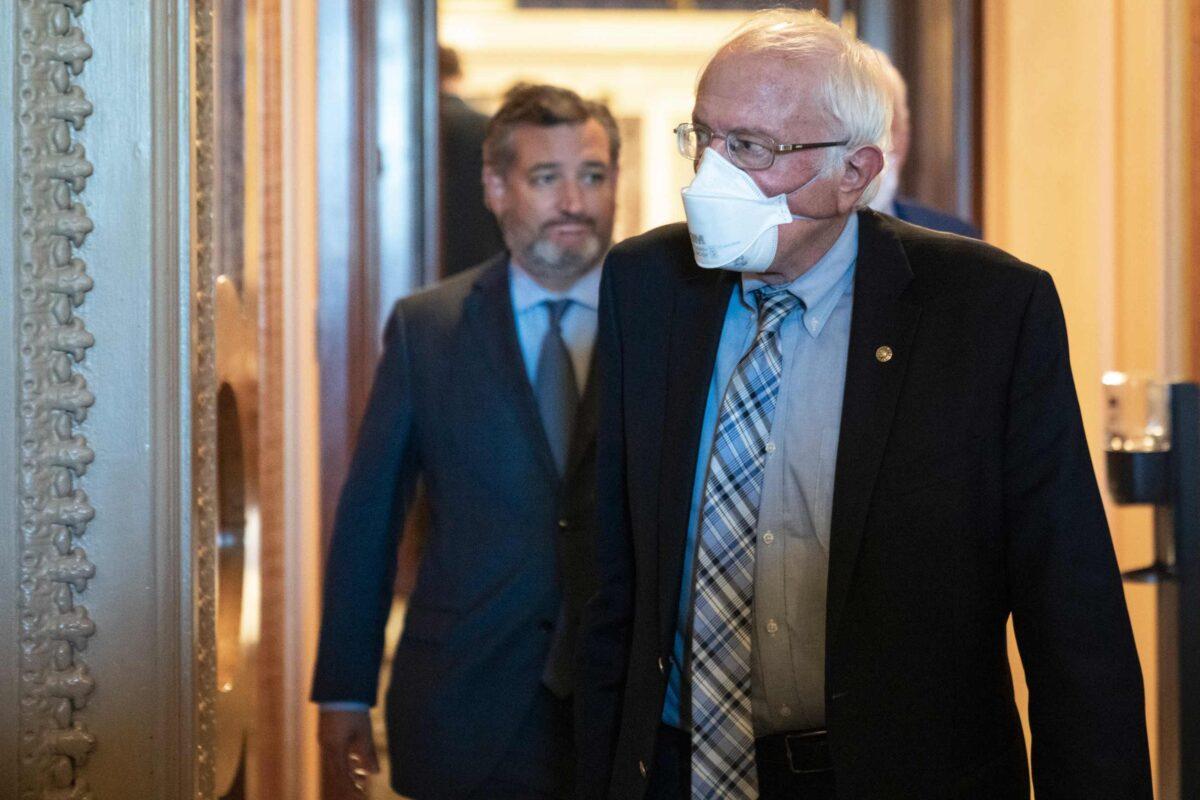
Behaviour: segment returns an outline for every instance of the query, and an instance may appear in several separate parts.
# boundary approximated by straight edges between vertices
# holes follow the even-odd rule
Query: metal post
[[[1177,702],[1180,796],[1184,798],[1200,797],[1200,384],[1181,383],[1172,385],[1171,400],[1172,424],[1172,516],[1177,584],[1177,636],[1174,643],[1168,643],[1160,630],[1160,641],[1165,656],[1171,644],[1177,648],[1175,697],[1164,700]],[[1165,703],[1159,707],[1164,712],[1169,706]]]

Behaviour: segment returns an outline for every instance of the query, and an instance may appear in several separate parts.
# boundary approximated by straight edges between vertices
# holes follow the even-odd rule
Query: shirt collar
[[[803,302],[803,326],[814,339],[819,335],[846,288],[856,261],[858,246],[858,214],[852,213],[848,218],[845,227],[833,245],[818,261],[814,266],[791,282],[773,288],[777,290],[788,290]],[[749,273],[744,273],[741,282],[742,301],[748,308],[755,309],[755,303],[751,292],[768,284]]]
[[[523,268],[510,258],[509,280],[514,310],[518,315],[548,300],[570,299],[575,303],[595,311],[598,307],[599,290],[601,271],[599,264],[583,275],[566,292],[552,292],[541,285]]]

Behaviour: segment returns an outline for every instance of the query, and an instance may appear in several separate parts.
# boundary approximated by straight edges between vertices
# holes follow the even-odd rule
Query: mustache
[[[594,230],[597,226],[595,219],[591,217],[582,215],[565,215],[542,224],[541,229],[544,232],[555,226],[571,224],[576,225],[586,225]]]

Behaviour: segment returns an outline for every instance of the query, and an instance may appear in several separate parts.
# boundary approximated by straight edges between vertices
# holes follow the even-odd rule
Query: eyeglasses
[[[724,138],[726,143],[726,154],[731,162],[745,170],[759,170],[768,168],[773,164],[777,154],[846,145],[850,139],[825,142],[789,144],[779,144],[769,137],[763,135],[734,132],[719,135],[705,125],[697,123],[682,123],[675,128],[678,149],[681,155],[693,161],[698,159],[714,138]]]

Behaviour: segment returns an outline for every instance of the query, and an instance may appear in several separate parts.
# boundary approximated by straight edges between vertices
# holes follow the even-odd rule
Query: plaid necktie
[[[758,329],[752,346],[735,368],[722,402],[701,506],[699,545],[696,561],[691,665],[692,755],[691,800],[758,798],[751,700],[751,646],[755,535],[768,443],[783,366],[778,334],[781,323],[801,302],[787,290],[768,294],[762,289],[755,291],[758,299]]]

